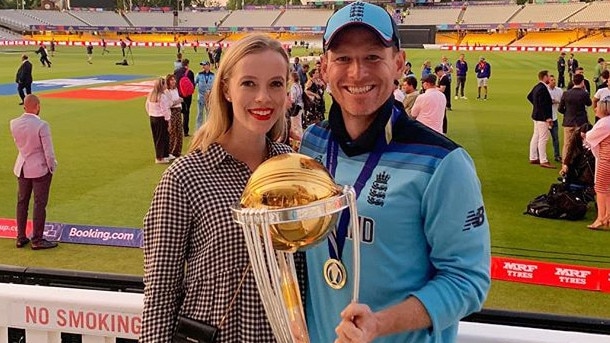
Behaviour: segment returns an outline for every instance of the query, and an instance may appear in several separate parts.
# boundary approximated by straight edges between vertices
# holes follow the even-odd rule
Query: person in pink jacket
[[[51,180],[57,166],[49,125],[39,117],[41,107],[39,98],[31,94],[24,97],[24,114],[10,121],[10,129],[19,153],[13,170],[18,179],[18,197],[16,214],[17,224],[17,234],[16,247],[21,248],[27,245],[30,241],[26,234],[26,227],[29,203],[33,191],[34,196],[33,219],[33,233],[31,239],[31,246],[33,250],[56,248],[58,243],[47,241],[43,237],[46,215],[46,206],[48,202]]]

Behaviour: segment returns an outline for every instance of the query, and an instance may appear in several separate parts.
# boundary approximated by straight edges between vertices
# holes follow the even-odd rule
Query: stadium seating
[[[71,11],[70,14],[75,17],[91,26],[109,26],[122,27],[129,26],[129,24],[121,15],[114,12],[108,11]]]
[[[577,32],[573,31],[551,31],[549,32],[531,32],[527,33],[524,37],[509,45],[514,46],[531,46],[554,47],[558,46],[563,47],[579,39]]]
[[[460,24],[501,24],[505,23],[516,13],[521,9],[521,6],[515,5],[493,5],[491,6],[471,5],[466,8],[464,15]]]
[[[276,21],[275,26],[291,26],[289,27],[296,26],[294,27],[303,26],[313,26],[324,27],[329,17],[333,14],[332,10],[319,10],[311,9],[313,10],[299,9],[290,9],[283,12],[279,19]]]
[[[511,23],[558,23],[563,21],[579,10],[587,6],[587,4],[578,2],[579,3],[567,3],[563,4],[561,3],[538,5],[540,4],[533,4],[527,5],[512,18],[510,20]]]
[[[456,24],[461,10],[460,8],[415,8],[408,11],[408,15],[404,16],[403,24],[408,25],[433,25],[452,24]]]
[[[461,46],[473,46],[477,45],[488,46],[504,46],[508,45],[516,39],[516,31],[506,31],[508,32],[496,33],[467,33],[465,37],[461,41]]]
[[[222,22],[231,12],[229,11],[222,11],[200,12],[188,12],[179,12],[179,26],[184,27],[213,27],[217,26],[217,24]]]
[[[606,1],[596,1],[592,2],[582,10],[568,18],[567,22],[580,22],[603,21],[608,21],[608,13],[610,13],[610,2]]]
[[[0,23],[12,29],[20,31],[23,30],[29,30],[30,25],[45,25],[48,24],[35,17],[25,14],[30,11],[25,11],[9,9],[10,10],[0,10]]]
[[[241,11],[233,11],[224,21],[220,26],[225,28],[242,27],[263,27],[267,28],[273,26],[276,21],[282,12],[281,10],[245,10]]]
[[[438,32],[436,35],[436,44],[447,45],[458,45],[459,39],[459,35],[455,32]]]
[[[87,23],[84,22],[71,15],[67,12],[54,11],[44,10],[29,10],[24,12],[25,15],[30,16],[39,20],[46,24],[50,25],[63,26],[87,26]]]
[[[22,40],[23,38],[23,36],[16,34],[8,30],[2,29],[0,27],[0,40]]]
[[[605,33],[600,32],[587,37],[577,41],[568,45],[568,47],[606,47],[610,46],[610,36]]]
[[[125,16],[134,27],[173,27],[173,17],[172,13],[152,12],[130,12],[125,14]]]

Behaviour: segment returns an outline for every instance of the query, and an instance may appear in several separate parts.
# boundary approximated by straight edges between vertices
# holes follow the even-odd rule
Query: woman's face
[[[168,87],[169,89],[173,89],[176,88],[176,82],[175,78],[170,78],[168,81]]]
[[[272,128],[280,116],[284,115],[286,99],[286,77],[288,66],[282,55],[272,50],[267,50],[262,52],[248,55],[241,59],[234,65],[231,78],[227,82],[224,88],[224,96],[232,104],[234,117],[231,130],[238,132],[238,136],[244,134],[264,135]]]

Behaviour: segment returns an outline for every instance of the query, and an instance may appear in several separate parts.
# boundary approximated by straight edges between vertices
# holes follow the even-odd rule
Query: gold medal
[[[332,288],[338,290],[344,287],[346,283],[347,279],[347,272],[345,267],[342,262],[336,259],[328,259],[324,265],[323,271],[324,273],[324,277],[328,285]]]

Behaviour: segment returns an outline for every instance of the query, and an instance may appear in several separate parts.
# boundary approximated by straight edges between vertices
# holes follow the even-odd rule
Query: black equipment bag
[[[556,219],[579,220],[585,217],[587,210],[587,201],[582,197],[567,190],[565,184],[552,184],[548,193],[538,196],[528,204],[525,213],[536,217]]]

